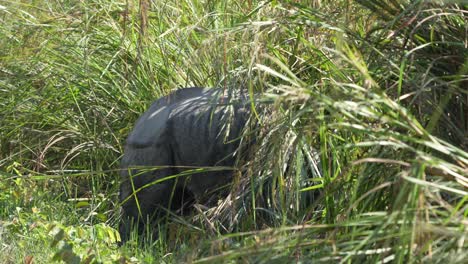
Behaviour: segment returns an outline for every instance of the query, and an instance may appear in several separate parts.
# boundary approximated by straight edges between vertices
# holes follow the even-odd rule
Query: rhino
[[[207,206],[213,203],[213,198],[226,193],[233,176],[233,168],[238,160],[241,138],[250,115],[250,100],[246,97],[238,94],[224,95],[222,90],[195,87],[180,89],[155,101],[150,107],[137,121],[132,131],[127,138],[121,165],[120,201],[122,210],[122,217],[119,228],[123,243],[129,238],[131,226],[137,227],[140,233],[146,227],[157,229],[154,224],[170,212],[183,214],[193,203],[199,203]]]

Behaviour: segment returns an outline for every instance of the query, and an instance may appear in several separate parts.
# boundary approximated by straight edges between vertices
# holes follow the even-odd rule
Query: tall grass
[[[467,113],[467,6],[461,1],[262,1],[97,1],[20,1],[0,1],[0,111],[0,187],[2,258],[14,262],[32,255],[38,261],[47,262],[53,257],[67,261],[137,259],[142,262],[293,262],[461,262],[468,258],[466,217],[468,192]],[[198,214],[188,217],[175,217],[171,224],[159,227],[168,235],[152,244],[138,245],[138,237],[119,250],[112,245],[119,207],[116,198],[118,183],[118,167],[123,141],[137,118],[153,100],[178,87],[205,86],[239,90],[261,96],[258,113],[251,118],[260,124],[258,144],[253,147],[255,155],[245,160],[228,198],[213,208],[198,207]]]

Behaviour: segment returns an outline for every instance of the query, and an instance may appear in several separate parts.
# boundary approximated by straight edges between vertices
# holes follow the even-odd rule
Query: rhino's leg
[[[144,228],[155,228],[151,223],[161,218],[166,212],[165,208],[173,208],[178,206],[178,188],[176,188],[176,180],[164,178],[177,174],[172,163],[171,153],[169,149],[160,146],[158,147],[153,147],[134,149],[128,147],[122,162],[122,170],[121,175],[122,181],[120,191],[120,200],[122,204],[123,214],[119,229],[123,242],[129,238],[130,232],[132,226],[138,228],[138,233],[148,232]],[[155,234],[156,230],[148,230]]]

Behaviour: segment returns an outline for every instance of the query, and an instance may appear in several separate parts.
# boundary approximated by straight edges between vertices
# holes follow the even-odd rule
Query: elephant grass
[[[108,262],[278,263],[299,262],[438,262],[461,263],[468,258],[467,241],[467,99],[466,4],[462,1],[415,1],[399,0],[377,1],[149,1],[28,1],[20,0],[0,2],[0,197],[0,259],[7,263],[26,262],[49,263],[52,259],[73,263]],[[119,217],[117,197],[119,164],[124,142],[138,116],[156,99],[175,89],[190,86],[202,86],[244,90],[257,97],[272,110],[265,115],[260,109],[252,115],[261,126],[261,141],[255,149],[255,155],[241,167],[230,195],[212,208],[196,207],[196,214],[184,217],[170,215],[168,224],[159,226],[163,239],[145,243],[137,235],[121,248],[115,246],[118,236],[115,230]]]

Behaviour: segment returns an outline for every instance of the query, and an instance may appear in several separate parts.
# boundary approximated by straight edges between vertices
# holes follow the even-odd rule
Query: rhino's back
[[[196,108],[197,101],[199,105],[202,99],[212,97],[213,91],[209,89],[196,87],[192,88],[187,88],[178,90],[155,101],[150,107],[137,121],[132,131],[128,137],[126,143],[127,147],[136,148],[144,148],[153,146],[159,142],[168,128],[167,125],[173,111],[179,109],[183,109],[183,107]]]

